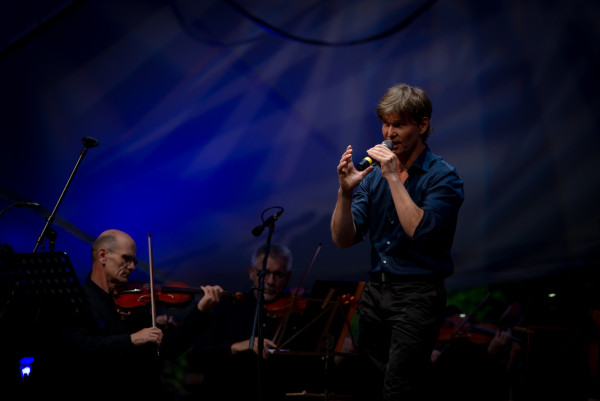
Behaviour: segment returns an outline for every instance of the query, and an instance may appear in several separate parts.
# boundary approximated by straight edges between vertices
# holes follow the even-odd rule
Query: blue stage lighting
[[[19,360],[21,376],[23,381],[25,381],[27,376],[28,378],[31,373],[31,368],[34,361],[34,358],[30,356],[26,357],[24,357]]]

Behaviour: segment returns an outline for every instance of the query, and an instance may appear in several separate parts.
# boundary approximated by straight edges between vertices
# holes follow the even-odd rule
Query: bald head
[[[129,246],[135,243],[131,236],[124,232],[116,229],[109,229],[100,234],[97,238],[92,245],[92,262],[96,261],[98,257],[98,250],[102,248],[110,250],[116,249],[121,245],[125,246]]]
[[[92,269],[91,276],[92,280],[102,288],[109,292],[113,289],[127,284],[128,278],[132,271],[135,270],[136,256],[136,246],[135,242],[130,235],[122,231],[114,229],[110,229],[103,232],[94,242],[92,246]]]

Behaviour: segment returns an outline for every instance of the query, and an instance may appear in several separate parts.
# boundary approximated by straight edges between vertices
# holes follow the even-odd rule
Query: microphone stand
[[[263,335],[264,335],[260,321],[260,317],[262,313],[264,302],[264,282],[267,271],[267,263],[270,251],[271,239],[274,229],[275,220],[272,220],[267,226],[269,230],[267,237],[264,256],[263,259],[262,268],[258,275],[259,280],[258,281],[257,296],[252,333],[249,342],[249,350],[253,350],[256,336],[258,343],[258,360],[257,364],[258,384],[257,400],[261,401],[262,380],[261,369],[262,356],[264,346]]]
[[[86,154],[88,149],[94,147],[98,146],[99,142],[95,139],[90,137],[84,137],[81,141],[84,146],[82,150],[75,166],[53,210],[50,216],[46,217],[46,223],[37,241],[32,253],[35,253],[39,248],[46,236],[49,239],[50,251],[53,251],[56,237],[57,236],[56,231],[48,227],[53,223],[56,213],[73,178],[83,158]]]

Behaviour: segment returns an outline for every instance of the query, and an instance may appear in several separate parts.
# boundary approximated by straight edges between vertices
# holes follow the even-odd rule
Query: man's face
[[[264,298],[266,302],[269,302],[275,300],[287,286],[289,280],[290,274],[286,269],[286,264],[284,258],[278,258],[274,259],[270,256],[268,257],[266,268],[268,272],[264,279]],[[256,266],[250,266],[249,271],[249,275],[255,288],[258,287],[259,281],[258,272],[263,268],[263,257],[261,257]]]
[[[421,135],[425,133],[429,126],[429,119],[424,117],[420,123],[415,122],[410,116],[387,116],[382,123],[382,133],[384,139],[392,141],[394,145],[393,150],[394,154],[401,158],[408,159],[421,140]]]
[[[129,276],[134,269],[135,271],[136,257],[136,247],[134,242],[130,241],[121,242],[112,249],[104,249],[105,261],[105,273],[108,284],[117,288],[127,284]]]

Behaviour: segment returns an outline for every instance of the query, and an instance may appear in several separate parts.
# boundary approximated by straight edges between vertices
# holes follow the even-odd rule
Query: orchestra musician
[[[114,229],[102,232],[91,246],[92,269],[83,287],[89,310],[86,320],[66,327],[56,327],[54,333],[40,333],[40,335],[49,335],[50,341],[45,341],[45,352],[40,366],[33,370],[38,375],[32,377],[35,393],[45,399],[54,394],[58,399],[115,400],[149,399],[164,399],[168,392],[159,378],[164,360],[175,358],[185,351],[208,325],[210,311],[220,300],[222,290],[220,286],[202,286],[203,295],[181,324],[165,333],[153,324],[150,313],[136,314],[125,318],[118,312],[114,302],[114,294],[128,283],[128,279],[136,264],[136,243],[127,233]]]
[[[266,265],[266,274],[264,278],[264,305],[260,318],[263,337],[263,350],[260,361],[258,361],[258,335],[255,331],[254,348],[250,349],[251,336],[253,332],[254,318],[258,294],[259,274],[262,269],[266,249],[262,244],[252,255],[248,273],[252,288],[244,293],[243,300],[234,302],[225,300],[215,307],[211,313],[213,320],[211,327],[199,338],[196,344],[187,354],[187,362],[193,370],[203,374],[203,383],[195,391],[201,400],[220,400],[224,399],[247,400],[275,400],[282,399],[286,391],[298,391],[294,386],[295,372],[302,368],[302,364],[297,364],[290,358],[277,356],[272,353],[277,346],[274,340],[283,320],[282,315],[271,307],[290,297],[290,292],[286,291],[292,272],[292,254],[286,246],[279,244],[271,244]]]
[[[511,322],[511,318],[505,321],[508,327],[478,322],[475,318],[471,318],[472,322],[465,322],[462,311],[453,304],[446,308],[446,316],[438,337],[438,343],[431,354],[432,374],[437,385],[434,389],[434,399],[444,399],[450,401],[473,401],[477,400],[500,401],[513,399],[520,388],[523,372],[522,352],[524,344],[523,337],[516,334],[527,330],[515,324],[521,322],[522,316],[516,316],[519,320]],[[519,303],[513,303],[510,308],[520,309]]]

